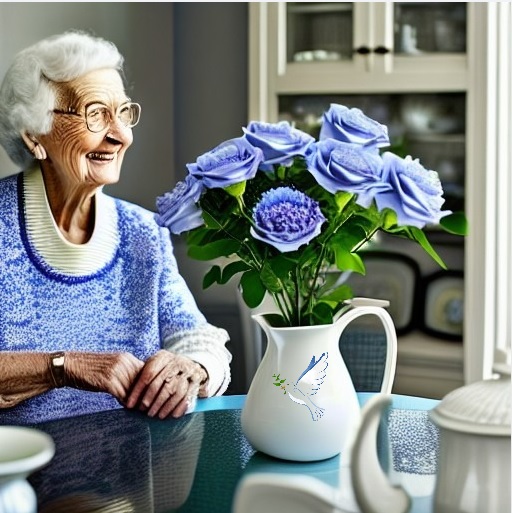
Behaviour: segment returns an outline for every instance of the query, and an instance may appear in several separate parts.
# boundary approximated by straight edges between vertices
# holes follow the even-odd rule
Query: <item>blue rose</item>
[[[330,138],[345,142],[357,144],[374,146],[378,148],[390,145],[387,127],[368,117],[359,109],[355,108],[348,108],[344,106],[335,104],[331,104],[330,108],[323,116],[323,121],[319,138],[321,140]]]
[[[157,223],[161,226],[169,228],[172,233],[177,234],[184,232],[203,225],[202,210],[196,205],[199,199],[203,190],[202,183],[190,175],[188,175],[185,180],[178,182],[173,190],[158,197],[156,201],[158,210]]]
[[[309,170],[321,186],[328,191],[334,194],[339,191],[349,192],[357,194],[357,203],[366,208],[370,207],[376,192],[389,189],[390,185],[382,181],[382,159],[376,150],[361,146],[342,142],[332,139],[325,139],[315,145],[315,151],[310,154],[307,160]]]
[[[249,123],[248,127],[243,129],[246,139],[254,146],[261,149],[264,155],[264,165],[260,168],[267,171],[271,170],[274,164],[281,164],[287,166],[291,165],[295,156],[305,156],[309,148],[314,142],[314,138],[308,134],[292,127],[288,122],[284,121],[276,123],[253,122]]]
[[[421,228],[428,224],[438,224],[441,218],[451,213],[450,211],[440,211],[444,202],[442,186],[437,172],[425,169],[417,159],[413,160],[410,156],[403,159],[387,151],[383,156],[383,179],[391,185],[390,189],[378,193],[375,198],[378,209],[390,208],[396,212],[399,225],[410,226]]]
[[[253,211],[253,219],[256,227],[251,227],[251,235],[255,238],[273,246],[283,253],[296,250],[302,245],[308,243],[320,233],[321,227],[325,220],[318,203],[302,192],[286,187],[280,187],[265,192]]]
[[[195,163],[186,165],[191,175],[202,181],[206,188],[222,188],[251,179],[255,176],[259,166],[263,159],[263,154],[262,150],[253,146],[244,138],[240,137],[226,141],[210,151],[200,156]]]

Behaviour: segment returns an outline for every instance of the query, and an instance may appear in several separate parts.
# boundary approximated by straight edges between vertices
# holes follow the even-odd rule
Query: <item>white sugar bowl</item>
[[[511,383],[509,354],[501,353],[493,369],[500,376],[495,379],[485,380],[462,387],[448,394],[430,414],[432,420],[440,429],[440,438],[436,486],[434,500],[434,513],[502,513],[511,511]]]

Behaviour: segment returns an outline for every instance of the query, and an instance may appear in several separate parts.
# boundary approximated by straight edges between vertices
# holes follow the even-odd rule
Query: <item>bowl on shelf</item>
[[[456,113],[447,109],[444,103],[435,98],[426,98],[410,97],[404,99],[401,106],[401,119],[407,131],[414,134],[444,134],[455,133],[463,131],[463,123]]]

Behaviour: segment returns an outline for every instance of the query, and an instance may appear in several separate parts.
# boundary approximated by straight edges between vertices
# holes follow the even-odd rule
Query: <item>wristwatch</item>
[[[50,370],[53,381],[56,388],[65,387],[65,374],[64,370],[65,352],[55,352],[50,354]]]

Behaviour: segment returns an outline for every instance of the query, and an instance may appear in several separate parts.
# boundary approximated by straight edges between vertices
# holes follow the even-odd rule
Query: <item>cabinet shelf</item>
[[[327,13],[348,12],[352,11],[352,3],[322,3],[318,3],[298,4],[292,5],[294,4],[288,4],[288,14],[306,14]]]
[[[465,133],[455,133],[451,134],[441,133],[407,133],[407,139],[411,142],[419,143],[438,144],[457,144],[464,145],[466,140]]]

